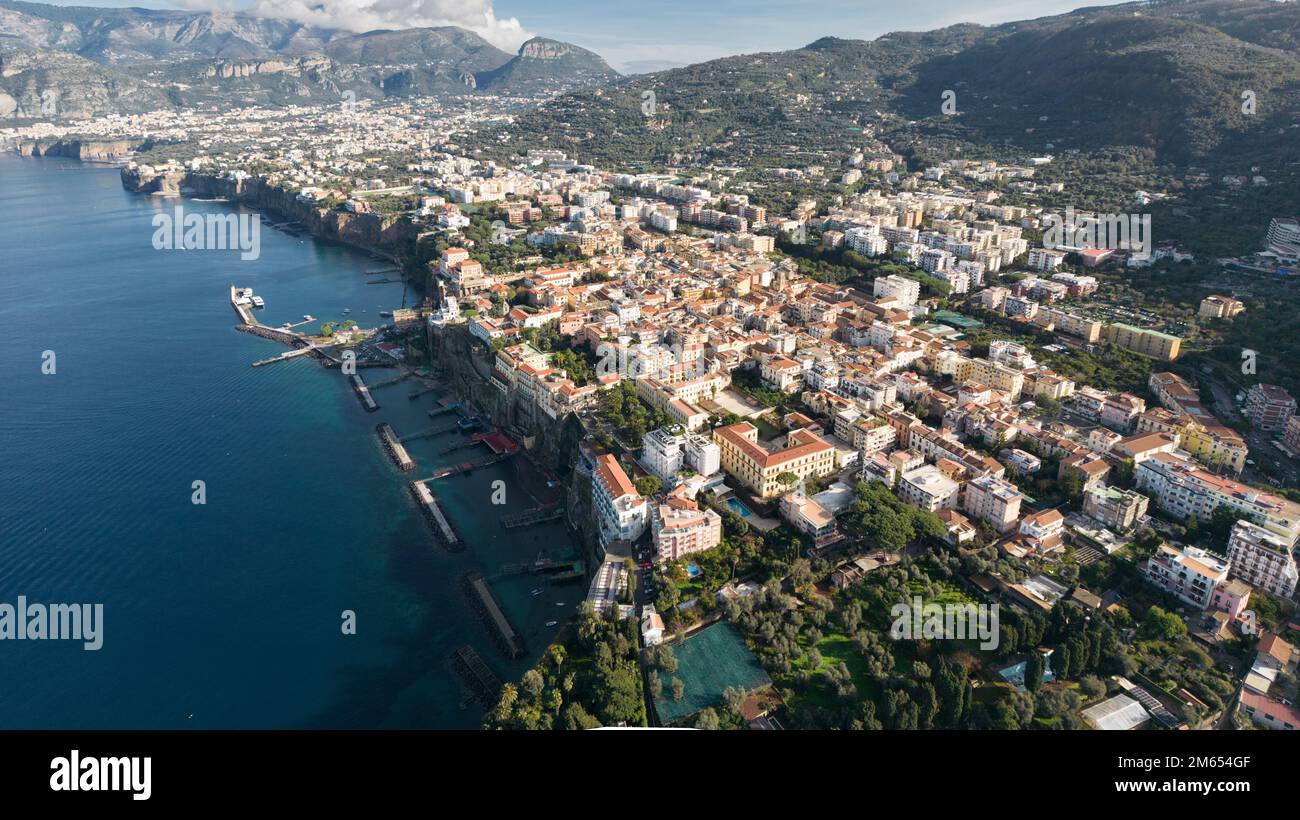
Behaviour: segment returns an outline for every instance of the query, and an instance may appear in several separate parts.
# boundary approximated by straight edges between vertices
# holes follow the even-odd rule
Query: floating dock
[[[505,653],[513,659],[525,655],[523,641],[505,615],[482,573],[472,572],[465,576],[464,581],[473,603],[481,618],[492,627],[494,636]]]
[[[385,448],[401,471],[408,472],[414,469],[415,463],[409,455],[406,449],[397,437],[392,427],[387,423],[381,423],[376,429]]]
[[[380,409],[378,404],[374,399],[360,374],[355,374],[350,377],[352,382],[354,389],[366,410],[369,412],[374,412]]]
[[[423,481],[415,481],[410,484],[411,490],[427,520],[441,538],[447,549],[451,551],[459,551],[464,548],[450,523],[441,510],[434,495]]]

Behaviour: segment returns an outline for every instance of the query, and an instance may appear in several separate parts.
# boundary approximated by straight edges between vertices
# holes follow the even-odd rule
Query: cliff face
[[[103,141],[62,140],[53,142],[24,142],[17,147],[21,156],[52,156],[69,157],[84,161],[113,162],[125,160],[139,147],[139,143],[125,140]]]
[[[145,164],[122,169],[122,184],[129,190],[142,193],[189,194],[207,198],[225,198],[262,211],[270,211],[302,224],[315,237],[346,243],[367,249],[388,251],[403,259],[415,259],[417,228],[405,217],[365,213],[355,214],[337,211],[299,201],[293,192],[269,184],[261,178],[234,179],[196,172],[162,170]]]

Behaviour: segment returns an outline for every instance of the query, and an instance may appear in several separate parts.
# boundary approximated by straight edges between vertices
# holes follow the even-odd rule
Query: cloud
[[[516,18],[497,18],[490,0],[253,0],[250,6],[243,10],[258,16],[291,20],[314,26],[361,32],[379,29],[396,29],[422,27],[457,26],[475,32],[497,47],[512,51],[532,36]],[[212,11],[230,9],[232,0],[180,0],[190,8],[200,7]]]

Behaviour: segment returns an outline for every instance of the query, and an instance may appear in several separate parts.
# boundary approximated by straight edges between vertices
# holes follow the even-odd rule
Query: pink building
[[[658,506],[655,512],[652,528],[653,539],[659,560],[678,560],[688,555],[716,547],[721,541],[721,517],[711,509],[700,510],[696,502],[688,498],[680,491],[674,491],[667,499],[666,503]]]

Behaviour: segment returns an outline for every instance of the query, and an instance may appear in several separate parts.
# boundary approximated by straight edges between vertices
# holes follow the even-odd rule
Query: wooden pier
[[[507,529],[512,529],[558,519],[563,516],[565,510],[558,504],[552,504],[502,516],[501,523]]]
[[[457,431],[461,429],[459,425],[454,424],[433,427],[420,432],[403,437],[399,440],[403,443],[426,438],[431,438],[448,433]]]
[[[407,372],[397,376],[383,381],[370,386],[371,391],[377,389],[397,384],[412,377],[413,372]]]
[[[500,453],[472,462],[466,462],[441,468],[435,471],[426,481],[432,481],[442,479],[458,473],[469,474],[474,470],[487,467],[503,461],[511,457],[515,453]]]

